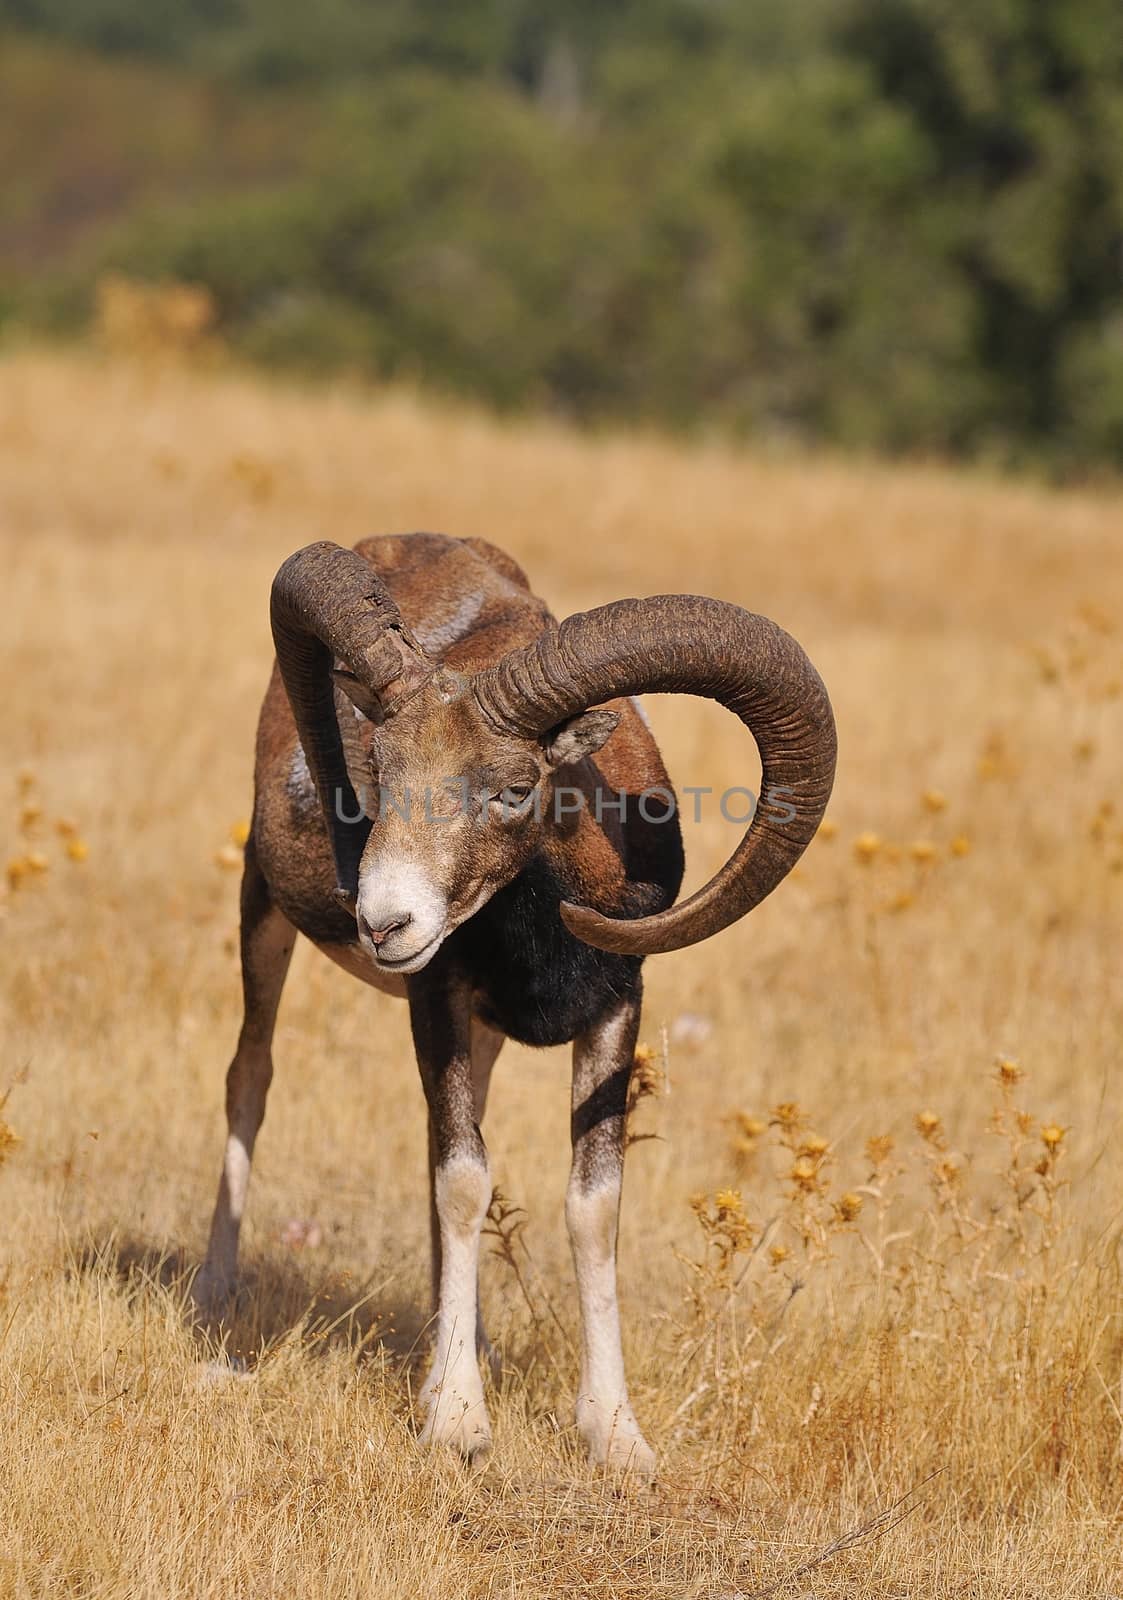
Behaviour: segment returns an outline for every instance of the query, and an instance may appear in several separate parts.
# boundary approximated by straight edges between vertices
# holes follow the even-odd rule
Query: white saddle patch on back
[[[298,740],[294,751],[286,783],[286,790],[291,799],[306,810],[310,809],[319,804],[303,747]]]
[[[428,653],[438,654],[465,637],[483,607],[483,596],[477,593],[461,599],[454,612],[443,621],[414,630],[419,642]]]

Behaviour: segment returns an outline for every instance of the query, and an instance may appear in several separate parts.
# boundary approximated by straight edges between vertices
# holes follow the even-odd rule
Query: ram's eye
[[[508,817],[522,814],[534,792],[534,786],[525,784],[510,786],[490,797],[489,804],[496,813]]]

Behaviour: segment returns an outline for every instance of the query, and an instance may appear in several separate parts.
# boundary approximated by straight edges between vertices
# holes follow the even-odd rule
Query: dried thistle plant
[[[625,1148],[646,1140],[657,1139],[661,1136],[656,1131],[638,1132],[633,1127],[636,1110],[644,1100],[656,1099],[666,1093],[667,1077],[665,1055],[661,1056],[650,1046],[640,1042],[635,1049],[632,1069],[629,1079],[626,1106],[626,1130]]]
[[[4,1112],[12,1091],[9,1087],[0,1098],[0,1167],[2,1167],[14,1150],[22,1141],[6,1120]]]

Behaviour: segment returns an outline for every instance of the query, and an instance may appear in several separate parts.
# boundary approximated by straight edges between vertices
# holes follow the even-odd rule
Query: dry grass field
[[[927,469],[770,458],[637,437],[584,440],[546,423],[509,426],[401,394],[281,390],[235,375],[30,352],[0,363],[0,518],[4,580],[0,825],[8,876],[0,913],[0,1595],[6,1597],[647,1597],[1097,1597],[1123,1595],[1123,738],[1123,492],[1056,492]],[[488,1241],[483,1300],[504,1364],[492,1409],[497,1448],[482,1473],[418,1451],[411,1412],[428,1318],[424,1119],[403,1006],[362,988],[306,946],[297,952],[281,1012],[275,1081],[251,1191],[243,1291],[220,1352],[192,1330],[184,1295],[204,1242],[222,1145],[222,1080],[240,1018],[235,942],[240,826],[249,813],[252,731],[271,656],[266,601],[273,570],[300,543],[414,527],[486,535],[513,551],[559,614],[629,593],[688,588],[738,601],[789,626],[822,670],[838,711],[841,763],[829,820],[795,875],[749,920],[702,947],[649,961],[641,1079],[625,1190],[621,1294],[636,1411],[662,1463],[650,1490],[607,1482],[585,1468],[572,1437],[575,1313],[561,1207],[567,1167],[567,1054],[509,1047],[499,1061],[486,1132],[509,1215]],[[743,731],[714,706],[654,700],[651,716],[679,783],[752,785],[759,772]],[[686,826],[690,883],[710,872],[739,832],[712,807]]]

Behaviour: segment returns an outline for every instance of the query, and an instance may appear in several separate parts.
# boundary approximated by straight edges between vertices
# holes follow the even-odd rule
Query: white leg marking
[[[224,1160],[224,1173],[227,1189],[229,1211],[232,1219],[239,1224],[243,1217],[251,1170],[251,1157],[242,1139],[235,1133],[228,1137]]]
[[[628,1396],[622,1352],[616,1276],[617,1231],[623,1170],[625,1096],[638,1022],[638,998],[626,1001],[575,1042],[573,1090],[574,1153],[566,1200],[566,1218],[576,1272],[582,1322],[582,1363],[575,1417],[593,1462],[645,1478],[653,1475],[655,1459],[639,1428]]]
[[[421,1436],[422,1442],[451,1444],[469,1457],[485,1453],[492,1442],[476,1351],[478,1287],[477,1282],[480,1231],[492,1193],[489,1167],[470,1157],[458,1157],[437,1168],[434,1187],[441,1245],[441,1271],[436,1340],[432,1365],[419,1399],[427,1417]]]
[[[251,1168],[251,1155],[241,1137],[231,1132],[227,1139],[218,1197],[212,1223],[206,1259],[193,1284],[192,1297],[201,1311],[208,1314],[215,1313],[233,1290],[236,1274],[240,1229],[248,1192]]]
[[[489,1028],[477,1019],[473,1019],[471,1026],[471,1077],[474,1121],[482,1127],[493,1068],[505,1039],[504,1035]],[[430,1200],[431,1211],[432,1261],[431,1294],[434,1307],[439,1305],[440,1279],[440,1250],[439,1225],[436,1210],[435,1195],[431,1193]],[[494,1381],[498,1383],[501,1373],[501,1361],[486,1335],[477,1288],[477,1308],[476,1337],[478,1354],[487,1361]]]
[[[586,1191],[574,1177],[566,1194],[566,1219],[574,1258],[582,1318],[582,1363],[575,1418],[593,1461],[649,1478],[654,1471],[655,1455],[642,1436],[628,1397],[622,1351],[615,1262],[620,1193],[619,1179]]]

